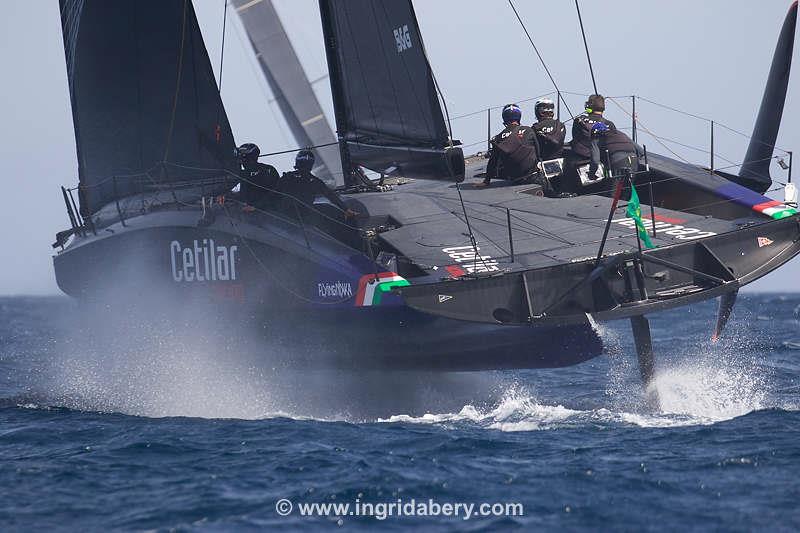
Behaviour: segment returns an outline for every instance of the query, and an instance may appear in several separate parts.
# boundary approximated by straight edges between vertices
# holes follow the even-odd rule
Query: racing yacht
[[[546,198],[539,184],[510,182],[480,190],[469,185],[487,172],[484,154],[465,154],[449,127],[410,0],[319,0],[335,113],[337,154],[323,158],[326,165],[340,164],[346,185],[339,192],[358,217],[347,221],[330,204],[244,211],[231,189],[242,180],[234,139],[190,0],[145,0],[117,3],[95,0],[60,0],[64,42],[78,156],[79,184],[62,190],[71,226],[56,236],[54,266],[59,287],[70,296],[119,306],[155,300],[206,306],[212,312],[242,312],[263,325],[302,321],[302,341],[322,343],[328,354],[325,363],[404,369],[474,370],[559,367],[577,364],[604,353],[596,322],[628,318],[632,324],[643,380],[651,380],[654,366],[647,314],[714,298],[721,299],[715,336],[720,335],[741,287],[776,269],[800,253],[800,216],[792,205],[763,196],[771,183],[769,170],[787,88],[797,13],[794,3],[782,28],[750,146],[738,176],[653,154],[642,155],[638,170],[624,178],[602,175],[606,189],[569,198]],[[636,188],[641,204],[641,217],[653,248],[643,246],[639,224],[621,209]],[[376,179],[368,179],[361,168],[375,172]]]

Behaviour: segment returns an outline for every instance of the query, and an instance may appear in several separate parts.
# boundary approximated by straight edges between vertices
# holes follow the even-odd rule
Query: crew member
[[[573,193],[582,192],[592,192],[596,187],[592,184],[585,185],[581,183],[578,168],[591,163],[587,176],[593,181],[601,179],[595,177],[598,161],[593,161],[592,154],[593,137],[601,154],[594,154],[600,158],[606,149],[625,147],[630,148],[632,144],[625,134],[618,131],[614,123],[603,116],[605,109],[605,100],[602,95],[592,94],[585,103],[585,113],[574,118],[572,130],[571,152],[562,181],[562,189]],[[635,153],[635,146],[631,151]]]
[[[275,200],[274,192],[279,180],[279,174],[273,166],[258,162],[260,151],[259,147],[252,143],[246,143],[237,148],[237,152],[242,169],[242,178],[240,184],[239,198],[244,205],[243,210],[252,211],[257,208],[262,209]]]
[[[536,140],[536,134],[532,128],[520,125],[522,115],[521,110],[516,104],[507,104],[502,111],[502,117],[505,128],[491,140],[491,149],[485,179],[477,186],[487,186],[493,178],[511,180],[525,179],[535,172],[538,159]]]
[[[562,157],[563,151],[563,147],[566,134],[566,129],[564,124],[554,117],[555,106],[553,100],[546,98],[538,99],[535,105],[535,113],[537,121],[532,127],[536,134],[539,148],[539,158],[545,161]]]
[[[309,150],[305,149],[298,152],[295,162],[295,170],[283,174],[278,183],[278,191],[284,196],[282,203],[287,212],[294,213],[294,206],[290,205],[292,198],[309,207],[313,207],[315,198],[322,196],[327,199],[343,213],[345,220],[358,215],[346,205],[336,192],[332,191],[323,181],[311,173],[315,160],[314,154]]]
[[[592,128],[592,146],[589,172],[590,176],[595,173],[601,161],[601,154],[607,154],[607,160],[612,174],[617,175],[627,171],[634,172],[638,170],[638,157],[636,147],[632,140],[622,131],[610,128],[604,122],[596,122]]]
[[[590,95],[585,104],[585,113],[578,116],[573,121],[571,146],[572,150],[572,159],[585,163],[591,159],[591,151],[592,127],[598,123],[604,123],[610,131],[617,130],[613,122],[603,117],[603,113],[605,109],[605,101],[603,96],[599,95]]]

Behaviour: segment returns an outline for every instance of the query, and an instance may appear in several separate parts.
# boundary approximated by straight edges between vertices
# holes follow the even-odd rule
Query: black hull
[[[386,295],[392,305],[356,306],[358,280],[376,269],[360,252],[308,229],[304,238],[294,226],[270,219],[268,232],[241,220],[221,219],[209,227],[196,227],[199,214],[195,210],[143,215],[94,234],[76,238],[53,258],[57,282],[64,292],[105,313],[130,316],[143,309],[148,319],[203,326],[205,332],[226,323],[219,331],[259,337],[265,342],[279,342],[292,357],[280,362],[285,365],[361,369],[462,371],[520,368],[548,368],[574,365],[602,354],[603,346],[598,334],[588,322],[562,327],[537,327],[471,323],[423,313],[405,306],[397,295]],[[232,271],[208,274],[199,268],[203,281],[196,280],[197,270],[176,265],[173,243],[178,242],[184,251],[195,241],[233,250],[235,279],[204,279],[212,276],[234,278]],[[320,297],[322,286],[341,289],[340,295]],[[185,273],[194,274],[189,282]]]
[[[180,318],[186,310],[204,310],[203,320],[213,324],[229,318],[297,348],[288,364],[361,368],[464,370],[563,367],[583,362],[602,353],[602,342],[589,320],[612,320],[642,315],[727,294],[768,273],[800,253],[800,216],[759,223],[739,230],[639,253],[629,252],[606,256],[596,265],[592,258],[551,266],[447,280],[430,275],[412,279],[412,283],[386,289],[381,299],[367,294],[380,268],[363,253],[309,226],[301,227],[277,216],[222,213],[209,227],[199,227],[197,210],[155,212],[109,226],[97,235],[76,238],[54,259],[57,282],[66,294],[107,305],[173,309],[172,315]],[[314,353],[310,360],[296,355],[300,353]]]
[[[560,325],[581,322],[587,314],[600,321],[627,318],[690,304],[732,292],[776,269],[800,253],[800,214],[785,219],[768,221],[738,230],[681,244],[646,251],[622,253],[605,257],[598,263],[590,259],[561,265],[470,279],[451,280],[429,285],[415,285],[400,289],[406,302],[413,309],[455,319],[512,324]],[[447,295],[444,303],[440,295]]]

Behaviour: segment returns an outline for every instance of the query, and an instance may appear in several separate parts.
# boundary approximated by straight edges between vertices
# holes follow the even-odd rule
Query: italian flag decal
[[[776,200],[774,200],[752,206],[754,210],[762,213],[775,219],[782,219],[797,214],[797,210],[789,207]]]
[[[376,274],[371,274],[363,275],[359,280],[358,288],[356,296],[355,306],[373,306],[380,305],[385,294],[391,291],[392,288],[411,285],[406,279],[393,272],[383,272]]]

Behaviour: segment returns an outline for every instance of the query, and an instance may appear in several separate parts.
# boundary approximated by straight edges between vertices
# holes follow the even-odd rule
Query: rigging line
[[[455,183],[464,216],[464,220],[468,230],[468,234],[473,250],[474,255],[473,270],[477,270],[477,261],[479,256],[478,251],[478,246],[471,227],[464,202],[459,183]],[[480,256],[481,261],[484,267],[488,269],[483,256]]]
[[[653,137],[688,149],[707,154],[711,154],[710,150],[682,143],[673,139],[668,138],[660,136],[652,135]],[[715,156],[723,160],[728,163],[736,164],[734,161],[723,156],[716,152],[715,151]]]
[[[214,169],[182,165],[174,163],[164,162],[164,164],[179,168],[203,171],[219,171],[229,175],[241,182],[246,182],[251,185],[287,199],[295,203],[302,203],[294,197],[281,191],[267,187],[247,179],[246,177],[240,176],[226,169]],[[333,218],[327,215],[323,212],[312,206],[303,205],[302,207],[315,212],[315,214],[347,228],[354,229],[359,229],[359,228]],[[334,208],[339,209],[336,205]]]
[[[227,13],[228,12],[227,5],[228,0],[223,0],[223,15],[222,36],[220,58],[219,77],[218,88],[218,92],[221,94],[222,83],[223,79],[223,69],[225,46],[226,31]]]
[[[514,5],[512,0],[508,0],[510,6],[514,12],[528,39],[540,61],[555,89],[571,118],[574,118],[574,115],[566,102],[557,85],[556,82],[533,41],[532,38]]]
[[[596,83],[592,64],[589,51],[585,32],[578,0],[575,0],[575,5],[579,21],[588,63],[589,68],[592,80],[594,90],[594,94],[599,94]]]
[[[421,44],[422,53],[434,84],[435,89],[440,98],[445,114],[449,136],[449,143],[452,148],[453,145],[453,136],[451,120],[445,97],[441,89],[432,67],[428,58],[427,51],[421,38],[421,34],[418,25],[417,26],[418,37]]]
[[[319,301],[311,299],[295,291],[287,284],[278,278],[279,277],[265,265],[258,254],[251,247],[248,239],[245,239],[227,208],[223,205],[224,210],[232,227],[233,227],[240,240],[245,246],[252,257],[266,274],[274,280],[277,286],[296,298],[307,303],[323,305],[339,305],[351,299],[352,297],[345,298],[339,301]]]
[[[174,97],[170,121],[163,160],[166,161],[168,158],[175,121],[176,116],[182,76],[184,50],[185,48],[187,19],[187,10],[189,0],[184,0],[183,6],[181,38],[179,52],[177,71],[176,87]]]
[[[668,105],[657,102],[641,96],[637,96],[637,99],[642,100],[653,105],[687,116],[710,123],[713,120],[701,116],[684,111]],[[753,140],[752,136],[719,122],[713,121],[715,125],[748,139]],[[755,139],[756,142],[788,154],[788,151],[775,145],[770,144],[760,140]]]
[[[453,121],[486,113],[487,107],[473,112],[466,113],[452,117]],[[513,100],[518,104],[524,103],[541,98],[555,94],[555,91],[550,91],[540,95],[532,97],[527,97],[523,99],[517,100]],[[492,110],[501,109],[505,105],[500,105],[487,108]]]
[[[684,111],[681,110],[668,105],[653,101],[647,98],[637,95],[637,99],[641,100],[646,102],[668,110],[694,118],[702,121],[711,122],[711,120],[705,117]],[[719,123],[715,123],[715,125]]]
[[[669,138],[658,136],[646,127],[638,118],[637,112],[637,125],[642,126],[643,130],[665,148],[688,164],[690,162],[683,158],[665,146],[663,141],[675,144],[685,148],[708,154],[710,154],[711,150],[695,147]],[[715,155],[732,165],[724,168],[732,168],[736,166],[741,166],[744,162],[738,163],[717,153]],[[606,100],[610,100],[632,118],[632,114],[614,99],[610,97]],[[715,122],[715,125],[719,125],[726,129],[729,129],[735,133],[743,134],[725,126]],[[771,157],[762,159],[754,162],[758,162],[770,159],[777,158],[778,156]],[[695,115],[690,115],[696,118],[702,118]],[[660,106],[670,109],[668,106]],[[723,170],[722,169],[714,169],[716,170]],[[655,105],[659,105],[653,102]],[[688,113],[683,113],[689,115]]]
[[[685,158],[681,156],[660,140],[661,139],[657,136],[650,130],[639,120],[637,118],[637,127],[641,127],[644,131],[650,135],[665,149],[671,153],[676,157],[682,161],[688,164],[693,164]],[[631,113],[617,102],[614,100],[610,100],[626,114],[630,117],[632,117]]]
[[[516,226],[516,229],[534,235],[548,237],[566,244],[574,244],[569,241],[559,236],[540,227],[533,222],[512,214],[512,217],[527,225],[531,226],[540,231],[538,233],[529,229]],[[498,217],[492,220],[493,215],[488,212],[482,214],[491,219],[488,220],[478,217],[473,214],[471,218],[497,225],[502,227],[506,227],[505,217]],[[463,201],[462,197],[462,204],[468,204],[485,205],[503,210],[508,208],[498,204],[485,204],[481,202],[475,201],[470,202],[469,200]],[[442,202],[458,202],[460,199],[436,196],[436,200]],[[479,228],[475,230],[486,236]],[[509,209],[514,211],[514,207]],[[425,195],[424,196],[432,197],[433,196]],[[453,210],[452,214],[456,214]]]
[[[309,146],[290,149],[274,152],[262,154],[258,156],[259,158],[272,156],[279,155],[296,152],[307,149],[314,149],[326,147],[330,146],[339,145],[338,141],[334,142],[331,142],[318,145]]]

